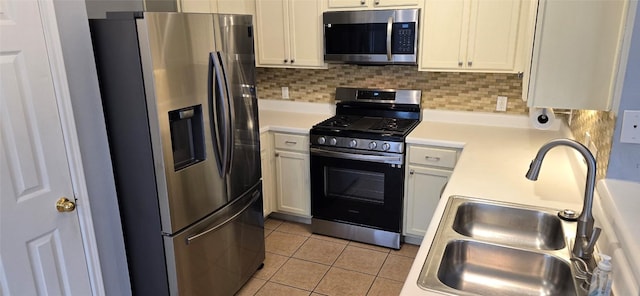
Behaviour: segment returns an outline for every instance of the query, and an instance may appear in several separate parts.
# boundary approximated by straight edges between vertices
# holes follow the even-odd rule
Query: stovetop
[[[375,117],[352,115],[336,115],[312,127],[317,131],[322,131],[345,132],[350,131],[362,133],[369,133],[373,136],[380,135],[405,136],[409,132],[419,123],[419,120],[413,119],[390,118],[380,117]]]
[[[333,149],[367,150],[368,152],[397,153],[404,153],[404,138],[420,123],[420,90],[414,90],[372,89],[336,88],[336,115],[313,126],[310,132],[312,148]]]

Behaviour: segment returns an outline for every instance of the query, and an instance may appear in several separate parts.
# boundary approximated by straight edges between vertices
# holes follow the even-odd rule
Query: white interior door
[[[40,12],[39,1],[0,0],[0,295],[91,295],[88,271],[84,253],[77,211],[61,212],[56,211],[56,201],[63,196],[74,201],[70,172],[49,61]]]

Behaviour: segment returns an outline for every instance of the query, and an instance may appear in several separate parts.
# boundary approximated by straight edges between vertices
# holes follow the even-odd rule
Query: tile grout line
[[[294,257],[311,238],[328,243],[341,244],[343,243],[327,239],[322,239],[325,237],[314,237],[312,232],[301,234],[298,232],[290,232],[279,230],[277,230],[288,222],[284,221],[274,228],[271,231],[265,238],[265,239],[275,232],[282,234],[304,237],[304,239],[301,243],[291,254],[286,256],[275,253],[272,253],[276,255],[286,257],[286,259],[282,265],[276,269],[273,273],[254,294],[255,295],[265,287],[267,283],[270,283],[285,286],[303,291],[309,292],[309,294],[315,293],[325,295],[316,291],[321,282],[326,278],[330,270],[335,267],[335,268],[358,273],[363,275],[372,276],[373,278],[367,289],[366,294],[371,292],[374,284],[379,279],[401,283],[403,282],[379,276],[386,262],[387,263],[393,250],[386,248],[383,251],[378,248],[370,248],[364,247],[357,242],[349,240],[340,240],[346,242],[340,252],[330,264],[327,264],[306,259]],[[273,281],[274,277],[292,258],[298,260],[321,265],[327,266],[328,268],[323,274],[321,278],[311,290],[311,291],[298,287]],[[347,269],[335,266],[335,264],[349,246],[365,250],[377,252],[385,254],[384,260],[377,271],[375,275],[355,270]],[[399,257],[406,258],[414,258],[416,257],[403,254],[392,254]],[[291,224],[297,224],[292,222]]]
[[[347,243],[339,254],[338,254],[329,267],[322,277],[315,286],[312,292],[313,294],[322,281],[327,275],[331,269],[331,268],[335,267],[333,265],[337,262],[338,258],[343,254],[346,249],[346,248],[348,245],[348,243]],[[319,293],[317,294],[321,294],[323,295],[325,294]]]

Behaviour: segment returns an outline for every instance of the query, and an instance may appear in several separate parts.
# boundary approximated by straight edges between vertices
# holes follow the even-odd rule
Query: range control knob
[[[376,148],[377,147],[377,143],[375,141],[371,141],[373,142],[370,142],[368,146],[370,150],[372,150]]]
[[[323,137],[319,137],[317,140],[317,143],[322,145],[325,144],[326,140],[325,137],[321,136]]]
[[[351,140],[349,143],[349,147],[353,148],[357,146],[357,142],[354,138],[354,140]]]
[[[336,138],[331,138],[329,142],[330,145],[334,146],[338,143],[337,142]]]
[[[384,144],[383,142],[382,149],[383,151],[387,151],[391,148],[390,144],[385,142]]]

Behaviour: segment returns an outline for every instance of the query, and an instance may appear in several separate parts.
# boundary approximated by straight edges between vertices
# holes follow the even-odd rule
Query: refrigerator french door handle
[[[218,59],[221,66],[224,80],[224,84],[226,89],[226,95],[225,99],[228,107],[228,118],[229,120],[227,134],[227,146],[226,146],[228,158],[226,164],[226,172],[230,173],[233,156],[234,152],[235,132],[235,108],[233,100],[233,88],[229,86],[229,79],[227,75],[227,68],[223,59],[224,54],[222,51],[218,51],[217,54]]]
[[[226,79],[223,72],[218,53],[211,52],[210,57],[213,61],[216,79],[215,80],[218,87],[218,94],[222,99],[222,103],[221,105],[223,118],[222,122],[217,122],[217,124],[222,124],[224,133],[222,136],[221,151],[222,159],[218,164],[221,176],[227,175],[228,173],[230,158],[229,140],[230,120],[230,114],[228,102],[228,96]]]
[[[223,176],[223,162],[222,155],[221,138],[218,132],[217,125],[218,127],[218,111],[215,96],[220,94],[214,94],[218,88],[215,87],[218,86],[218,82],[214,74],[215,70],[214,71],[215,66],[214,57],[211,52],[209,55],[208,82],[208,92],[207,92],[209,107],[209,120],[212,139],[213,149],[214,154],[216,159],[216,163],[220,176]]]
[[[254,192],[250,202],[249,202],[239,211],[221,223],[213,227],[191,236],[187,237],[186,242],[187,245],[191,243],[193,241],[203,236],[224,226],[230,222],[234,220],[240,215],[244,213],[246,209],[248,209],[260,196],[260,191],[255,191],[257,192]]]

